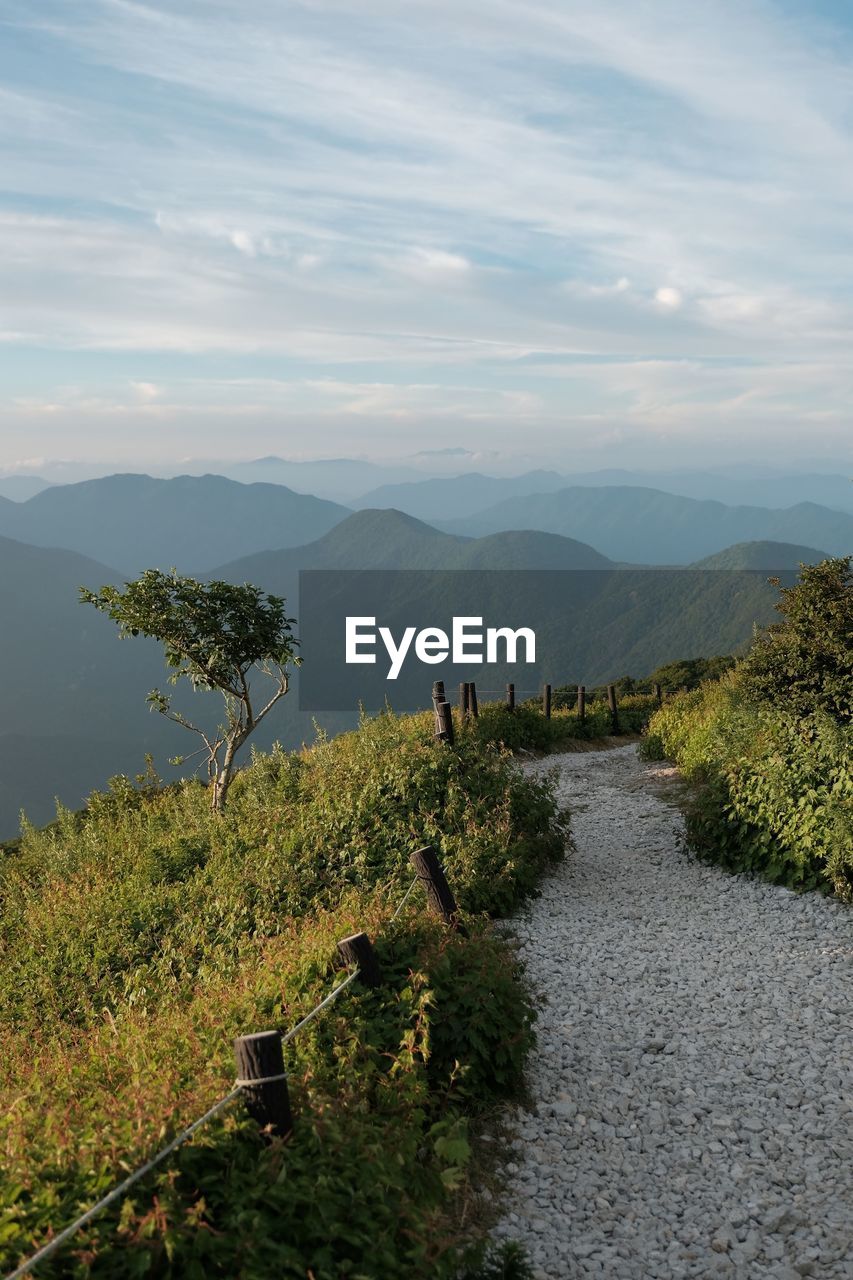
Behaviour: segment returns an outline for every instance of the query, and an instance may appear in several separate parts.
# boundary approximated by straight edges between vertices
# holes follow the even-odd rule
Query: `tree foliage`
[[[152,708],[199,735],[204,742],[213,809],[223,809],[234,770],[236,752],[289,688],[289,664],[298,665],[292,618],[286,617],[284,598],[266,594],[251,584],[236,585],[216,580],[207,583],[150,568],[123,589],[105,585],[96,592],[81,587],[80,598],[110,616],[119,625],[122,638],[144,635],[162,642],[172,685],[185,676],[195,690],[218,690],[225,698],[226,722],[211,734],[188,720],[181,712],[172,709],[170,696],[155,688],[147,697]],[[254,703],[248,676],[254,667],[272,680],[274,689],[259,709]]]
[[[849,723],[853,714],[853,571],[850,556],[826,560],[814,566],[803,566],[798,584],[782,589],[780,602],[776,606],[784,619],[760,633],[744,663],[745,688],[754,696],[785,708],[800,716],[823,710],[841,723]]]

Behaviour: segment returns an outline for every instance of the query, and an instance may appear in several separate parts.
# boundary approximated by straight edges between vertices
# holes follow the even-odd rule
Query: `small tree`
[[[96,592],[81,587],[80,598],[106,613],[119,625],[122,638],[144,634],[164,644],[166,663],[173,671],[168,680],[174,685],[185,675],[195,689],[218,690],[224,695],[226,722],[209,734],[171,707],[171,698],[156,688],[147,696],[152,709],[198,734],[203,739],[213,810],[222,811],[234,771],[236,753],[277,702],[289,691],[288,664],[299,665],[292,629],[293,619],[285,616],[285,599],[266,594],[252,584],[234,585],[221,581],[203,582],[150,568],[122,590],[106,585]],[[256,667],[274,682],[273,692],[259,711],[254,709],[248,676]]]

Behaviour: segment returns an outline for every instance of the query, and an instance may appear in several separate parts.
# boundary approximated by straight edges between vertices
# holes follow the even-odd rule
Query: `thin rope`
[[[32,1271],[35,1266],[53,1253],[99,1213],[119,1198],[140,1179],[158,1165],[169,1155],[186,1141],[204,1124],[241,1094],[241,1088],[235,1086],[227,1095],[212,1106],[208,1111],[179,1134],[164,1148],[129,1176],[81,1216],[7,1276],[5,1280],[16,1280]]]
[[[396,920],[403,908],[410,895],[419,882],[420,876],[416,875],[390,919],[392,921]]]
[[[329,1004],[358,977],[360,970],[357,968],[342,982],[319,1004],[304,1018],[282,1037],[282,1044],[288,1043],[296,1034],[300,1030],[314,1019],[319,1013],[324,1008]]]
[[[18,1280],[32,1271],[34,1267],[51,1255],[103,1210],[118,1199],[138,1181],[157,1166],[191,1137],[203,1125],[238,1097],[244,1089],[278,1081],[287,1077],[283,1074],[252,1080],[237,1080],[230,1092],[173,1139],[158,1153],[132,1173],[110,1192],[7,1276],[4,1280]],[[360,970],[356,969],[304,1018],[282,1037],[282,1044],[287,1043],[358,977]]]

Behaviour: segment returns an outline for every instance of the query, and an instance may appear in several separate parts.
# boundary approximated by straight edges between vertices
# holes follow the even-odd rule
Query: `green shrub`
[[[719,678],[735,666],[735,658],[730,655],[717,655],[709,658],[703,657],[678,660],[662,665],[644,680],[636,682],[635,688],[639,691],[650,691],[655,683],[659,684],[663,690],[693,690],[706,681]]]
[[[742,675],[745,687],[753,696],[778,706],[783,705],[794,714],[801,716],[823,711],[841,723],[849,724],[853,715],[853,571],[849,557],[830,559],[813,566],[802,566],[799,580],[795,586],[782,590],[778,608],[784,619],[759,634],[744,662]]]
[[[697,691],[666,703],[651,720],[643,751],[647,758],[672,757],[696,789],[687,815],[688,839],[699,854],[736,871],[754,872],[795,889],[821,888],[853,901],[853,579],[850,556],[802,567],[798,584],[782,591],[778,609],[784,620],[757,634],[751,650],[733,672]]]
[[[532,699],[519,704],[511,711],[504,703],[486,703],[481,705],[478,718],[474,723],[474,730],[481,739],[502,745],[512,751],[524,750],[545,752],[562,750],[579,740],[599,740],[612,734],[612,725],[608,704],[602,700],[587,702],[585,719],[581,720],[576,713],[576,696],[572,687],[572,695],[556,690],[550,720],[543,717],[541,699]],[[620,734],[637,734],[643,731],[657,706],[657,700],[649,694],[630,694],[618,700],[618,726]]]
[[[208,813],[204,789],[193,783],[140,797],[120,779],[106,795],[93,797],[84,817],[62,811],[48,830],[25,829],[19,851],[4,861],[0,884],[2,967],[0,971],[0,1016],[87,1025],[123,1002],[144,1007],[186,987],[195,976],[239,963],[246,939],[277,934],[285,918],[336,904],[349,890],[384,886],[389,895],[411,880],[410,851],[429,842],[438,848],[462,909],[501,915],[532,891],[543,870],[562,855],[566,829],[547,780],[526,778],[508,753],[473,734],[462,735],[454,752],[432,740],[430,720],[384,715],[347,734],[293,756],[280,751],[260,757],[233,781],[229,809],[219,819]]]
[[[385,985],[376,992],[353,987],[289,1045],[286,1054],[297,1123],[291,1140],[264,1147],[238,1102],[133,1191],[124,1205],[99,1217],[43,1275],[84,1275],[96,1260],[98,1275],[305,1276],[453,1275],[459,1239],[435,1240],[428,1229],[462,1175],[468,1156],[465,1113],[513,1092],[530,1038],[531,1013],[510,950],[480,923],[469,919],[467,939],[414,910],[391,925],[387,902],[357,895],[311,921],[290,922],[287,932],[246,956],[240,972],[199,985],[184,1004],[144,1015],[129,1008],[61,1047],[50,1037],[2,1037],[7,1090],[17,1105],[4,1109],[0,1137],[5,1156],[0,1182],[0,1260],[7,1266],[121,1177],[121,1163],[137,1164],[230,1087],[230,1037],[258,1026],[293,1024],[331,987],[335,938],[362,926],[375,935]]]
[[[28,827],[0,865],[0,1051],[5,1065],[0,1104],[0,1266],[9,1269],[226,1092],[233,1078],[231,1039],[244,1031],[293,1025],[332,987],[336,939],[363,928],[374,938],[385,982],[377,992],[353,986],[287,1045],[286,1058],[297,1123],[291,1140],[264,1145],[237,1101],[39,1270],[46,1276],[279,1277],[525,1277],[525,1264],[510,1250],[487,1255],[455,1226],[451,1198],[466,1174],[468,1118],[516,1090],[532,1034],[532,1012],[511,946],[494,935],[485,916],[509,910],[563,852],[568,828],[547,780],[526,778],[507,752],[470,731],[453,751],[433,741],[431,718],[384,716],[301,754],[259,756],[235,781],[226,815],[212,816],[202,787],[192,782],[165,788],[118,779],[80,815],[62,811],[44,831]],[[408,852],[422,843],[437,844],[462,910],[466,931],[455,933],[426,914],[419,887],[396,922],[391,912],[411,880]]]
[[[694,783],[694,798],[687,811],[688,840],[697,853],[734,871],[753,872],[794,889],[822,888],[850,901],[853,894],[853,731],[824,712],[805,717],[755,699],[739,670],[719,682],[669,701],[652,719],[645,751],[648,759],[665,754],[677,762],[686,778]]]

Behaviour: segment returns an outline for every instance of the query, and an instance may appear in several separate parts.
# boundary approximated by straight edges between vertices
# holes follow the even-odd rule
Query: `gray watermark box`
[[[544,683],[598,685],[627,674],[643,677],[662,664],[679,659],[735,652],[748,644],[755,625],[773,621],[779,586],[767,581],[771,576],[788,586],[796,579],[793,571],[616,568],[601,570],[304,570],[299,573],[298,628],[304,665],[299,672],[299,707],[305,711],[379,710],[388,705],[401,712],[429,706],[432,681],[442,679],[450,692],[461,682],[474,680],[483,697],[504,697],[507,682],[514,683],[519,699],[536,693]]]

